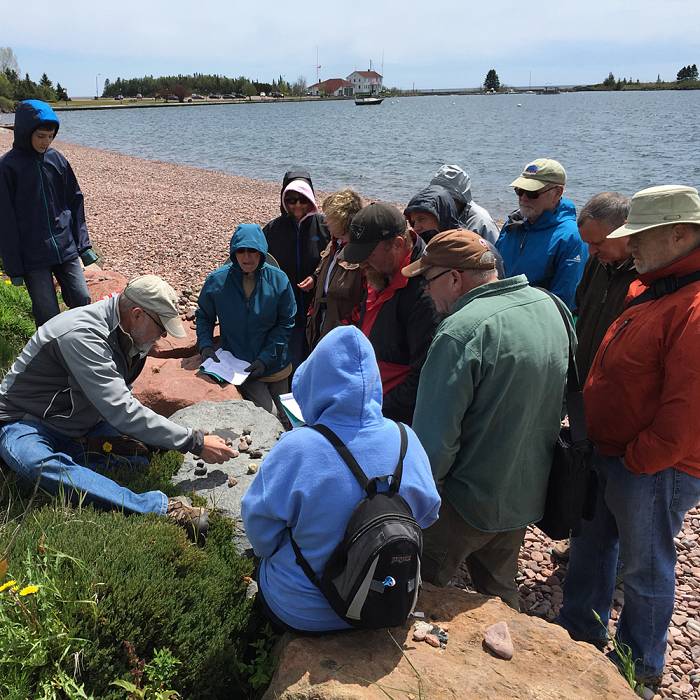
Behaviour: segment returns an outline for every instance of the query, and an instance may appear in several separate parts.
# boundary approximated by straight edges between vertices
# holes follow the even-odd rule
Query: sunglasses
[[[285,197],[284,202],[287,205],[293,205],[301,203],[302,204],[306,204],[308,200],[305,199],[307,198],[301,197]]]
[[[158,317],[153,315],[145,309],[142,308],[142,311],[157,325],[161,332],[163,334],[167,335],[167,331]]]
[[[427,286],[435,280],[451,271],[451,269],[447,269],[430,278],[425,277],[425,285]]]
[[[515,187],[514,191],[517,197],[525,196],[527,198],[531,200],[537,200],[541,195],[558,187],[556,184],[555,186],[540,190],[536,191],[530,191]]]

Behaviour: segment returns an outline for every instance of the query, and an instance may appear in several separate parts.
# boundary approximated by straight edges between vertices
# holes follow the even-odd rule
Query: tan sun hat
[[[557,185],[564,186],[566,182],[566,172],[562,165],[557,161],[552,159],[544,158],[542,159],[537,159],[527,164],[519,177],[510,184],[511,187],[515,187],[529,191],[537,191],[551,185]]]
[[[606,238],[619,238],[635,234],[645,230],[680,223],[700,224],[700,197],[697,189],[689,186],[677,185],[665,185],[646,188],[636,193],[631,201],[627,222],[609,234]]]
[[[402,275],[406,277],[414,277],[426,273],[431,267],[447,268],[461,271],[470,270],[487,270],[496,268],[496,259],[487,242],[477,233],[463,229],[455,229],[442,232],[431,238],[422,257],[402,269]]]
[[[149,274],[136,277],[130,280],[123,292],[124,296],[132,302],[147,311],[157,315],[161,323],[169,335],[180,338],[186,337],[186,333],[181,321],[177,305],[177,295],[174,289],[163,279],[155,275]]]

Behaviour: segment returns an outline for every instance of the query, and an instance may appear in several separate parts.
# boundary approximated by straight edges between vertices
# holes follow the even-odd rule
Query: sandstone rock
[[[485,629],[484,638],[484,644],[497,656],[506,660],[511,660],[514,654],[514,649],[508,626],[506,622],[499,622]]]
[[[234,538],[236,545],[241,551],[247,549],[250,545],[246,537],[240,516],[241,501],[256,475],[247,472],[250,461],[234,458],[220,465],[209,465],[207,475],[203,477],[194,477],[194,469],[199,458],[187,453],[182,466],[172,480],[182,493],[194,492],[207,498],[209,504],[236,522],[237,528]],[[218,402],[205,402],[180,410],[171,416],[171,420],[181,425],[198,428],[219,435],[225,439],[238,439],[245,429],[253,432],[257,447],[266,455],[276,442],[281,430],[281,424],[273,415],[247,401],[234,400]]]
[[[279,647],[279,664],[263,700],[332,700],[405,698],[409,695],[427,700],[462,700],[483,699],[514,700],[603,698],[617,700],[636,697],[615,667],[590,645],[573,642],[562,628],[514,611],[500,601],[453,588],[441,589],[425,584],[417,607],[444,629],[449,628],[450,642],[440,654],[426,644],[411,642],[412,624],[390,630],[356,631],[316,638],[284,635]],[[482,647],[484,627],[506,620],[519,653],[507,664],[485,652]]]
[[[128,281],[125,276],[113,270],[105,270],[94,264],[84,268],[84,273],[91,299],[93,302],[98,301],[111,294],[122,292]]]
[[[199,364],[198,360],[193,362],[192,358],[180,359],[165,359],[148,357],[144,369],[133,385],[133,395],[145,405],[164,416],[169,416],[177,411],[201,402],[240,399],[240,395],[235,385],[221,385],[213,379],[197,371]]]

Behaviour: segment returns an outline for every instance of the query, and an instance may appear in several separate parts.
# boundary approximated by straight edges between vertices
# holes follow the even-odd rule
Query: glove
[[[259,359],[257,359],[247,367],[244,371],[249,373],[248,380],[254,380],[258,378],[264,374],[266,370],[266,365]]]
[[[200,351],[202,363],[209,359],[213,360],[214,362],[219,363],[220,361],[216,354],[214,347],[210,346],[204,348]]]
[[[91,247],[86,249],[80,255],[81,260],[84,266],[88,267],[87,266],[94,263],[98,260],[98,257]]]
[[[11,278],[11,282],[13,286],[22,286],[24,285],[24,281],[23,277],[19,276],[21,277],[13,277]]]

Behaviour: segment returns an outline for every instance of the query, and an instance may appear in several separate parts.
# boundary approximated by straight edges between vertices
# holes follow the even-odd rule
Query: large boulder
[[[222,384],[198,371],[200,360],[199,354],[185,359],[148,357],[143,370],[133,385],[133,394],[142,403],[161,415],[170,416],[177,411],[201,402],[218,402],[242,398],[236,386],[229,384]]]
[[[84,269],[84,273],[91,299],[94,303],[111,294],[122,292],[128,281],[125,276],[113,270],[105,270],[101,268],[96,264],[92,264]]]
[[[439,700],[461,700],[474,698],[531,700],[540,699],[619,699],[636,697],[612,663],[592,646],[572,641],[562,628],[537,618],[517,613],[498,600],[455,588],[439,588],[425,584],[416,607],[426,618],[450,632],[446,649],[434,648],[427,643],[412,641],[411,625],[389,630],[355,631],[320,637],[284,636],[280,643],[277,669],[263,700],[384,700],[388,698]],[[490,625],[504,621],[508,624],[514,647],[514,657],[508,661],[493,656],[483,645],[484,632]]]
[[[198,476],[194,472],[200,459],[190,454],[186,455],[182,466],[173,479],[183,493],[196,493],[207,498],[210,506],[214,507],[237,523],[236,545],[242,551],[250,546],[245,534],[241,518],[241,501],[251,483],[264,458],[277,441],[284,428],[275,416],[246,400],[217,402],[205,402],[180,410],[171,416],[171,420],[181,425],[197,428],[232,439],[234,448],[238,445],[240,436],[249,430],[252,442],[249,453],[241,452],[238,457],[219,465],[207,465],[206,475]],[[262,456],[251,456],[258,453]]]

